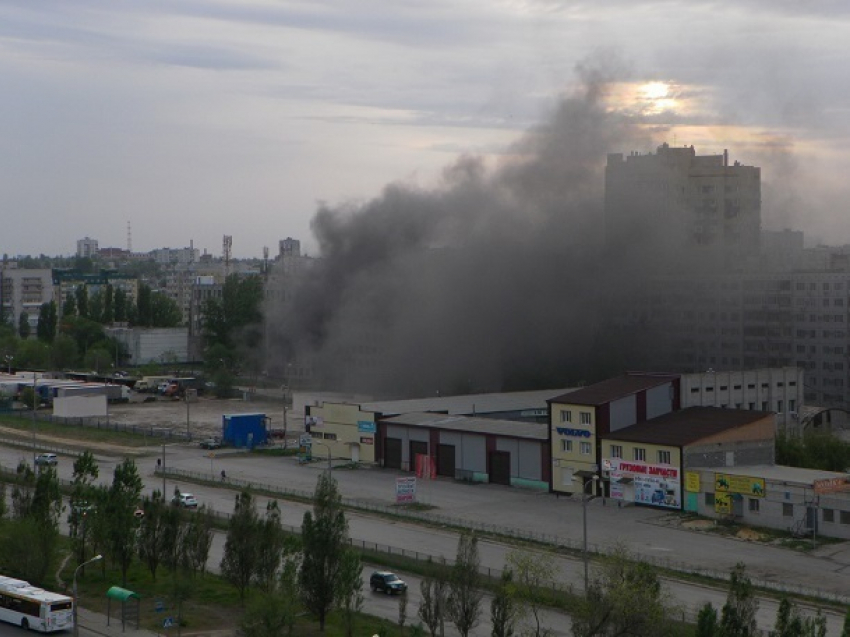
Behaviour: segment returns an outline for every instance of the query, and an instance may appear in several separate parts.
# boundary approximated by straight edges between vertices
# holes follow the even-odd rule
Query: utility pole
[[[33,469],[37,471],[36,458],[37,454],[36,445],[36,415],[37,397],[36,374],[34,370],[33,375],[33,400],[31,416],[32,416],[32,435],[33,457]]]

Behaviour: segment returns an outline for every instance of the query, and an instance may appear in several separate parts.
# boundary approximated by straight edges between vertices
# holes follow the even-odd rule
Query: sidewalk
[[[153,632],[143,629],[138,630],[128,625],[122,630],[120,617],[109,618],[104,614],[96,613],[81,607],[77,609],[78,615],[79,631],[82,636],[93,635],[97,635],[105,637],[117,637],[121,636],[130,637],[156,637],[157,635],[176,634],[177,632],[176,627],[168,631],[164,630],[160,633]]]

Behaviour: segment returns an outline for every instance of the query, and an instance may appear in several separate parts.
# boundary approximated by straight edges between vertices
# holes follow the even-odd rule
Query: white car
[[[56,454],[48,453],[44,453],[38,455],[35,459],[35,464],[38,466],[55,466],[59,463]]]
[[[194,495],[190,493],[182,493],[172,499],[172,503],[177,506],[184,508],[198,508],[198,503]]]

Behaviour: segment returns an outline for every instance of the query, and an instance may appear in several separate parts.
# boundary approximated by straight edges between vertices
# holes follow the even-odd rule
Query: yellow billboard
[[[698,493],[700,492],[700,473],[691,471],[685,471],[685,490],[689,492]]]
[[[715,473],[715,492],[744,494],[753,497],[765,497],[765,482],[763,478],[754,478],[754,477]]]
[[[732,513],[732,498],[730,494],[726,493],[715,493],[715,513],[723,515],[727,515]]]

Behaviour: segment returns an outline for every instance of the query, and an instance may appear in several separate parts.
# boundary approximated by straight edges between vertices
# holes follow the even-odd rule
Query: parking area
[[[194,401],[187,403],[179,399],[171,399],[160,397],[152,398],[152,394],[136,394],[130,402],[109,406],[110,421],[127,425],[150,426],[159,429],[168,429],[181,432],[186,431],[188,427],[193,439],[221,436],[222,430],[222,416],[227,415],[250,413],[262,413],[269,417],[269,429],[282,429],[284,425],[283,418],[283,402],[255,396],[237,399],[220,399],[201,397]],[[287,409],[288,430],[303,429],[303,411]]]

